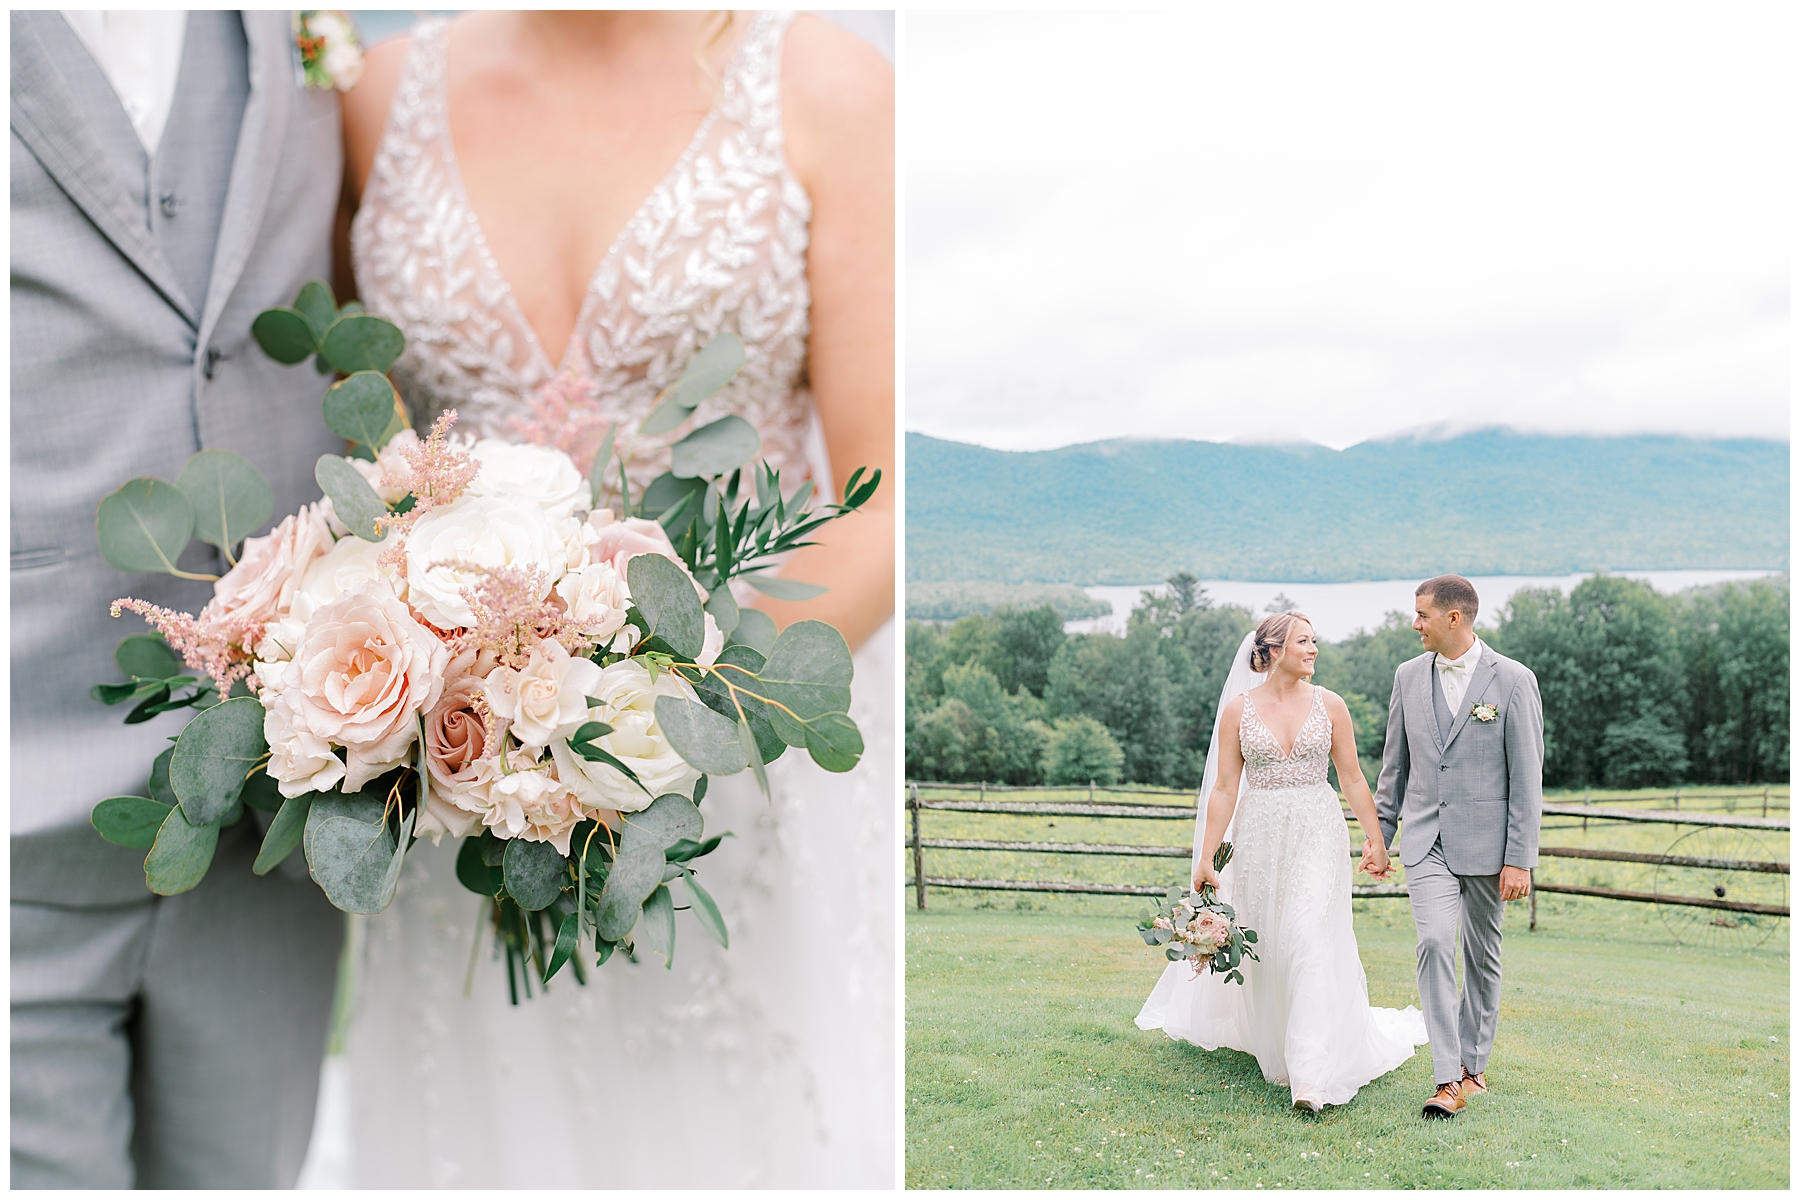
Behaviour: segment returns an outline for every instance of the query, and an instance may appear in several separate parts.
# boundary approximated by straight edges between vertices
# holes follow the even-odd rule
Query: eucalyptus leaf
[[[806,748],[815,762],[825,770],[840,773],[854,769],[865,747],[857,725],[844,713],[830,713],[809,721],[806,726],[805,738]]]
[[[319,349],[320,339],[306,315],[295,308],[280,307],[264,310],[252,321],[251,332],[254,339],[271,358],[285,365],[299,364]]]
[[[728,584],[721,584],[712,591],[704,607],[705,611],[712,616],[721,634],[729,637],[738,626],[740,610]]]
[[[319,793],[309,792],[285,800],[265,835],[253,866],[253,873],[260,876],[266,874],[280,864],[302,842],[311,806]]]
[[[483,860],[481,839],[474,837],[464,838],[458,854],[455,870],[458,880],[469,890],[483,896],[494,897],[504,889],[503,871],[487,864]]]
[[[404,349],[405,339],[398,327],[386,319],[365,313],[340,316],[325,333],[320,345],[320,353],[339,371],[348,375],[363,371],[387,372]]]
[[[388,870],[396,848],[395,834],[385,825],[383,802],[365,792],[347,796],[339,793],[323,793],[314,800],[306,824],[303,845],[311,875],[335,906],[346,912],[379,913]]]
[[[179,801],[170,783],[169,771],[175,748],[173,744],[160,753],[153,762],[149,785],[149,794],[152,799],[170,806],[178,805]]]
[[[739,623],[728,637],[729,643],[752,647],[765,657],[772,651],[777,639],[777,630],[773,618],[759,610],[745,608],[739,610]]]
[[[691,909],[699,920],[703,928],[722,948],[729,948],[728,932],[721,912],[711,896],[700,886],[692,871],[685,872],[685,882],[692,896],[693,904]]]
[[[760,439],[754,427],[742,417],[732,414],[708,423],[685,436],[671,447],[670,472],[678,478],[702,478],[726,475],[755,456],[760,446]]]
[[[253,771],[247,776],[240,798],[245,805],[272,814],[279,813],[286,805],[288,799],[281,794],[278,781],[268,774],[267,769]]]
[[[825,593],[830,589],[823,586],[785,578],[761,572],[740,574],[738,577],[760,592],[776,599],[791,601],[804,601]]]
[[[668,793],[660,796],[642,811],[621,814],[625,829],[632,839],[641,836],[655,840],[665,851],[682,840],[698,839],[703,831],[703,818],[691,800],[677,793]]]
[[[176,743],[169,767],[170,784],[192,824],[200,825],[218,821],[240,797],[249,771],[268,749],[263,733],[264,711],[260,702],[252,697],[228,700],[197,715],[185,728]]]
[[[664,956],[666,969],[672,969],[675,934],[674,909],[671,895],[667,886],[659,884],[647,899],[642,908],[644,927],[643,939],[649,948]]]
[[[411,835],[419,811],[416,807],[405,816],[397,835],[395,848],[388,863],[383,877],[379,899],[379,908],[384,909],[392,902],[397,890],[398,882],[406,854],[411,844]]]
[[[767,708],[770,723],[788,744],[800,748],[807,745],[804,723],[828,713],[845,713],[849,707],[853,666],[847,645],[838,630],[820,621],[801,621],[781,632],[765,662],[756,691],[771,702]]]
[[[127,676],[150,679],[169,679],[182,675],[185,665],[162,636],[153,633],[131,634],[123,639],[116,648],[114,654],[115,661]]]
[[[527,911],[537,911],[548,907],[560,894],[568,881],[568,859],[551,844],[514,839],[507,842],[503,860],[505,890]]]
[[[655,709],[658,724],[671,746],[689,765],[706,774],[729,775],[744,770],[756,748],[752,736],[747,746],[741,726],[703,704],[679,696],[661,695],[656,698]]]
[[[629,838],[623,841],[608,873],[605,886],[597,899],[596,936],[600,941],[617,942],[629,934],[635,925],[643,902],[660,883],[665,863],[661,846],[648,838]]]
[[[396,423],[395,391],[386,376],[374,371],[364,370],[351,375],[335,384],[326,393],[321,404],[326,426],[336,435],[378,451],[384,446]]]
[[[337,517],[358,537],[370,543],[382,540],[376,529],[376,519],[388,514],[388,508],[369,484],[343,456],[327,454],[320,457],[315,468],[315,478],[324,494],[332,500]]]
[[[147,884],[152,892],[161,895],[173,895],[191,890],[204,878],[216,850],[220,827],[216,822],[196,826],[189,821],[178,805],[170,809],[158,831],[144,865]]]
[[[335,298],[328,284],[320,280],[313,280],[302,286],[293,308],[307,319],[317,338],[321,338],[337,318],[337,308]]]
[[[681,424],[698,404],[725,386],[745,363],[744,347],[735,333],[726,332],[717,335],[692,359],[677,382],[663,393],[661,401],[646,418],[639,429],[642,434],[666,433]]]
[[[93,808],[90,820],[95,829],[109,842],[126,847],[148,849],[153,846],[160,828],[172,807],[144,797],[122,796],[105,799]]]
[[[176,573],[175,563],[193,536],[195,524],[194,507],[177,485],[156,478],[140,477],[131,480],[99,502],[96,519],[96,527],[101,553],[108,563],[121,571],[145,573],[157,572]]]
[[[649,553],[632,557],[626,566],[627,582],[633,603],[648,623],[647,634],[661,639],[676,654],[690,660],[700,654],[704,646],[705,631],[703,610],[692,581],[681,567],[659,554]]]

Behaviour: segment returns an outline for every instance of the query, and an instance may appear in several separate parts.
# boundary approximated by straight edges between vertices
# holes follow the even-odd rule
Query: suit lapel
[[[200,344],[206,345],[246,265],[258,236],[281,158],[287,147],[286,132],[295,100],[296,86],[291,62],[292,46],[287,12],[243,10],[242,17],[246,39],[250,90],[230,177],[204,312],[199,325]]]
[[[1459,706],[1460,711],[1454,715],[1452,727],[1444,744],[1445,751],[1468,723],[1473,709],[1482,699],[1497,673],[1497,661],[1491,648],[1484,647],[1482,655]]]
[[[1446,747],[1445,734],[1440,725],[1438,717],[1433,689],[1437,686],[1436,679],[1437,654],[1433,652],[1423,674],[1424,681],[1423,702],[1436,744],[1440,752]]]
[[[198,323],[198,315],[142,219],[125,200],[126,190],[87,128],[81,110],[61,73],[57,70],[31,23],[34,14],[13,12],[11,22],[11,127],[70,199],[191,326]],[[41,14],[42,19],[61,20],[56,14]]]

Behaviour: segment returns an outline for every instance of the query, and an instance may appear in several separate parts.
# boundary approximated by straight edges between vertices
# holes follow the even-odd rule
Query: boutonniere
[[[294,14],[294,35],[305,85],[325,90],[347,91],[357,83],[363,71],[363,52],[352,22],[343,12],[334,10],[299,10]]]
[[[1486,723],[1496,720],[1499,714],[1498,706],[1490,703],[1477,705],[1472,708],[1471,715],[1474,720]]]

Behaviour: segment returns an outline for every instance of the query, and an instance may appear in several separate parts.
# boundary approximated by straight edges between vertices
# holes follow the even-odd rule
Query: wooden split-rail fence
[[[926,909],[928,888],[1145,896],[1163,896],[1168,886],[1094,882],[937,877],[926,875],[924,856],[926,849],[1048,853],[1123,857],[1192,859],[1190,847],[1054,841],[1050,842],[973,838],[923,838],[920,819],[923,810],[1015,815],[1195,821],[1196,804],[1108,803],[1095,801],[1095,785],[1089,784],[1087,801],[1025,801],[987,800],[987,792],[1068,792],[1070,788],[1010,787],[908,782],[906,803],[912,821],[906,846],[912,853],[912,875],[905,884],[915,889],[917,909]],[[1543,815],[1581,819],[1584,830],[1589,820],[1774,831],[1790,830],[1788,818],[1769,818],[1770,791],[1763,789],[1760,817],[1679,809],[1681,792],[1674,793],[1675,812],[1545,802]],[[1540,856],[1788,875],[1789,863],[1539,845]],[[1707,897],[1674,896],[1604,888],[1533,882],[1530,921],[1535,929],[1537,891],[1628,901],[1678,905],[1783,917],[1790,916],[1789,907]],[[1353,886],[1354,897],[1399,897],[1407,895],[1405,887],[1378,884]],[[979,799],[921,799],[919,790],[979,792]],[[1189,794],[1163,789],[1107,787],[1107,793],[1182,796]],[[1689,792],[1688,799],[1747,799],[1741,794],[1719,795]]]

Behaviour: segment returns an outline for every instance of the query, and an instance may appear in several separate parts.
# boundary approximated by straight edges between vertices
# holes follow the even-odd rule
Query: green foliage
[[[1038,452],[1004,452],[907,434],[907,580],[1076,581],[1087,584],[1136,584],[1184,569],[1212,579],[1264,579],[1273,562],[1297,582],[1430,577],[1450,568],[1466,575],[1555,575],[1623,567],[1788,566],[1789,449],[1785,441],[1705,441],[1668,437],[1555,437],[1488,431],[1437,441],[1398,438],[1335,451],[1319,446],[1266,447],[1180,441],[1107,441]],[[1281,480],[1281,503],[1246,521],[1246,498],[1266,495],[1269,480]],[[1457,561],[1445,561],[1445,547],[1456,547]]]
[[[388,886],[389,867],[401,852],[394,830],[386,823],[380,781],[375,782],[358,794],[323,793],[314,800],[306,821],[303,844],[311,875],[334,905],[345,912],[374,913],[382,910],[393,895]]]
[[[309,792],[285,800],[266,833],[253,866],[253,873],[259,875],[267,874],[288,857],[302,842],[313,801],[318,798],[319,793]]]
[[[360,473],[342,455],[326,454],[320,457],[315,466],[315,478],[325,496],[332,500],[336,515],[351,532],[364,541],[377,542],[382,540],[376,524],[379,518],[387,516],[390,510]]]
[[[640,428],[642,434],[664,433],[674,429],[689,417],[700,402],[724,387],[742,367],[746,360],[742,343],[735,333],[726,332],[715,336],[690,362],[679,379],[659,397],[659,402],[645,418]]]
[[[640,554],[628,561],[626,573],[634,605],[647,621],[646,634],[659,641],[675,654],[689,660],[698,656],[703,648],[705,632],[702,606],[691,583],[678,565],[657,554]]]
[[[364,369],[332,385],[322,400],[323,417],[328,428],[339,437],[365,446],[372,451],[380,451],[397,430],[396,392],[384,374]]]
[[[196,826],[218,822],[240,798],[248,774],[268,749],[263,735],[264,711],[256,698],[244,697],[226,701],[200,713],[188,724],[176,742],[169,767],[169,782],[189,820]]]
[[[516,838],[506,842],[502,860],[502,871],[505,890],[524,910],[534,911],[546,908],[561,894],[570,877],[568,859],[553,846],[545,842],[532,842]]]
[[[1061,718],[1054,724],[1047,749],[1045,782],[1052,785],[1093,783],[1111,785],[1117,782],[1125,757],[1104,726],[1085,714]]]
[[[94,808],[90,819],[96,830],[108,841],[120,846],[148,849],[153,846],[158,832],[172,806],[145,797],[125,796],[106,799]]]
[[[671,447],[671,474],[678,478],[707,478],[727,475],[754,457],[760,446],[760,437],[749,422],[734,414],[709,423],[688,434]]]
[[[337,307],[332,291],[324,281],[313,280],[302,287],[293,306],[264,310],[253,320],[250,333],[268,356],[285,365],[298,365],[317,353],[321,372],[351,375],[368,370],[385,375],[404,349],[405,337],[392,322],[366,313],[356,301]]]
[[[1089,715],[1106,727],[1124,753],[1123,777],[1130,782],[1159,784],[1178,777],[1182,769],[1178,721],[1168,661],[1160,649],[1161,638],[1153,627],[1141,623],[1123,638],[1092,634],[1071,636],[1061,647],[1049,667],[1044,703],[1053,716]]]
[[[178,476],[176,486],[193,506],[195,536],[231,556],[232,549],[253,531],[267,523],[273,512],[273,492],[262,474],[243,457],[226,450],[202,451],[189,459]]]
[[[976,581],[913,581],[906,584],[906,617],[912,620],[952,621],[967,615],[989,615],[1003,608],[1028,609],[1049,605],[1063,621],[1097,618],[1113,611],[1110,602],[1090,597],[1078,587],[1068,584],[1003,583]]]
[[[97,511],[96,526],[101,555],[118,570],[135,573],[176,572],[175,563],[193,536],[195,516],[192,504],[176,485],[154,478],[135,478],[101,500]]]
[[[221,826],[218,822],[197,825],[189,821],[180,805],[170,808],[159,829],[145,862],[146,881],[151,891],[161,895],[172,895],[191,890],[205,877],[215,851]]]

